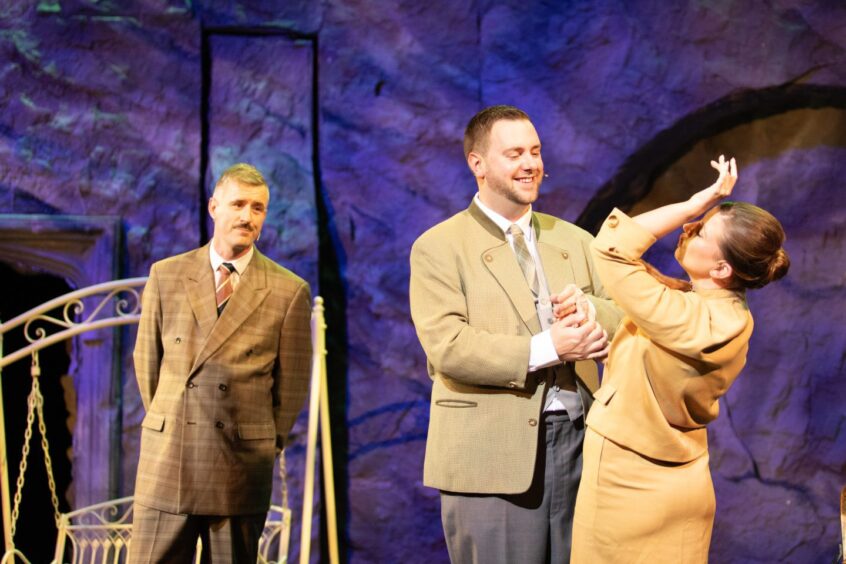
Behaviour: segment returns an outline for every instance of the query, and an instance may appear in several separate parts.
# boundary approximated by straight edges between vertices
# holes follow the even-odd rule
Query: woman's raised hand
[[[730,195],[738,178],[736,162],[734,158],[726,161],[724,155],[720,155],[718,161],[711,161],[711,166],[719,172],[719,176],[716,182],[707,188],[696,193],[688,200],[698,209],[694,212],[696,216],[703,213],[722,200]]]
[[[646,229],[657,238],[661,238],[686,223],[700,216],[720,201],[730,195],[738,177],[736,163],[734,157],[727,161],[724,156],[720,155],[719,159],[710,163],[720,173],[716,182],[707,188],[692,195],[688,200],[663,206],[640,214],[633,218],[636,223]]]

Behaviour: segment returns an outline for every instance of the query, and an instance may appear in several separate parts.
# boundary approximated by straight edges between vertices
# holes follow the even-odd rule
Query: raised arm
[[[591,247],[595,265],[605,287],[615,301],[638,326],[657,343],[691,357],[699,356],[706,345],[722,342],[735,336],[747,324],[745,315],[716,323],[702,299],[694,293],[671,289],[649,274],[640,257],[660,236],[699,216],[731,192],[737,177],[735,161],[726,162],[722,156],[719,161],[711,164],[721,173],[717,182],[694,195],[686,202],[668,205],[632,218],[616,208],[609,216]]]
[[[641,214],[633,218],[636,223],[647,230],[657,239],[661,238],[684,224],[701,215],[721,200],[729,196],[737,180],[737,172],[736,163],[734,157],[727,162],[722,154],[717,161],[711,161],[711,165],[719,172],[719,177],[714,184],[692,196],[686,201],[663,206]]]

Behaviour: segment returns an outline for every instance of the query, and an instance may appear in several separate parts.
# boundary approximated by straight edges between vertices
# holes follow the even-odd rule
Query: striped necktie
[[[216,296],[218,316],[221,314],[233,292],[234,288],[233,287],[231,275],[235,268],[231,263],[225,262],[218,267],[218,271],[220,272],[220,277],[216,292]]]
[[[514,250],[520,267],[533,294],[537,297],[539,290],[539,282],[537,274],[535,262],[528,248],[522,229],[516,224],[512,224],[509,229],[509,232],[512,236]]]

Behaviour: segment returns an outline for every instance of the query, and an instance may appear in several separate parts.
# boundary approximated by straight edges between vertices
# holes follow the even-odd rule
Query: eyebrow
[[[504,150],[505,153],[513,151],[522,151],[524,148],[521,146],[512,146],[514,147],[509,147],[505,149]],[[529,150],[539,149],[541,148],[541,144],[537,144],[530,147]]]
[[[266,204],[260,201],[256,200],[250,200],[247,198],[234,198],[229,202],[232,204],[246,204],[255,205],[257,204],[263,207],[266,207]]]

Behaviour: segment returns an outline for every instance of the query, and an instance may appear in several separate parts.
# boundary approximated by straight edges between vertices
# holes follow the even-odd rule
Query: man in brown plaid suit
[[[275,457],[281,450],[307,395],[311,352],[309,287],[304,280],[260,254],[255,248],[267,211],[270,190],[261,174],[251,165],[239,164],[224,171],[207,206],[214,223],[213,241],[203,247],[153,264],[143,295],[141,319],[134,353],[135,370],[146,414],[142,424],[141,450],[136,483],[130,563],[190,563],[198,538],[202,539],[203,562],[256,562],[258,543],[269,505]]]
[[[410,304],[415,328],[428,360],[428,370],[433,382],[429,428],[424,465],[424,484],[441,490],[442,518],[449,556],[454,563],[556,563],[569,562],[573,510],[581,469],[581,448],[584,435],[584,418],[599,380],[594,361],[607,355],[608,339],[620,320],[621,312],[606,298],[587,251],[592,238],[586,231],[551,216],[531,211],[544,175],[539,136],[525,112],[511,106],[492,106],[475,115],[466,128],[464,146],[466,160],[479,189],[468,209],[431,228],[417,239],[411,251]],[[555,322],[550,304],[559,303],[570,315],[561,322]]]

